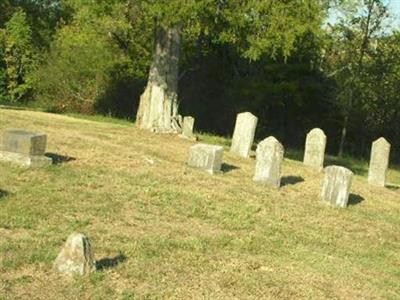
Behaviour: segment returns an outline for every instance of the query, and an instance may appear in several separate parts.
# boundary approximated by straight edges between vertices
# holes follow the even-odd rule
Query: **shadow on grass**
[[[391,190],[395,191],[400,189],[400,185],[391,184],[387,184],[386,187],[387,188]]]
[[[97,261],[96,262],[96,270],[103,270],[115,267],[126,260],[128,258],[124,255],[121,254],[111,258],[104,258]]]
[[[9,192],[8,192],[4,190],[0,189],[0,199],[1,199],[9,195]]]
[[[72,161],[77,160],[74,157],[66,156],[61,155],[53,153],[45,153],[45,156],[51,158],[52,160],[52,164],[55,165],[56,165]]]
[[[221,170],[224,173],[226,173],[236,169],[239,169],[239,167],[232,165],[224,163],[222,163]]]
[[[349,196],[348,205],[351,206],[359,204],[364,201],[365,201],[365,199],[359,195],[351,193]]]
[[[301,182],[304,182],[304,178],[299,176],[286,176],[281,178],[281,186],[294,185]]]

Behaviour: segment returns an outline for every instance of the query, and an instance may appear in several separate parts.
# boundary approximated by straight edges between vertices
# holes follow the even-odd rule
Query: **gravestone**
[[[182,128],[182,133],[180,136],[180,137],[192,140],[197,140],[196,136],[194,136],[193,131],[195,119],[193,117],[189,116],[185,116],[183,119]]]
[[[339,166],[329,166],[324,169],[325,173],[322,190],[321,197],[322,201],[334,206],[342,207],[346,207],[348,202],[352,181],[353,173],[346,168]]]
[[[304,165],[309,166],[318,170],[319,171],[323,170],[324,159],[326,144],[326,136],[322,130],[318,128],[314,128],[307,134],[305,146],[304,159],[303,161]]]
[[[272,136],[265,139],[258,144],[256,151],[256,160],[255,175],[253,178],[254,181],[273,187],[278,188],[280,187],[281,177],[281,167],[283,160],[284,153],[284,149],[282,145],[276,138]]]
[[[371,152],[368,177],[368,182],[373,185],[385,187],[386,183],[386,176],[389,164],[390,149],[391,147],[390,143],[386,141],[387,140],[382,137],[377,140],[373,142]]]
[[[203,144],[197,144],[189,148],[191,149],[189,151],[188,165],[192,167],[198,168],[206,171],[211,174],[216,174],[221,173],[222,160],[223,156],[223,147],[219,146]]]
[[[90,241],[88,237],[83,234],[79,233],[72,233],[68,238],[66,242],[61,251],[57,257],[54,263],[54,269],[59,272],[63,274],[71,276],[78,275],[86,275],[95,270],[95,263],[92,249]]]
[[[251,149],[253,143],[255,132],[258,120],[258,118],[249,112],[245,112],[237,115],[237,117],[231,145],[230,152],[234,153],[244,158],[249,158]]]
[[[19,129],[8,129],[3,132],[0,139],[0,160],[13,162],[21,165],[37,167],[51,164],[52,162],[51,158],[44,156],[47,142],[47,137],[45,134],[35,133]]]

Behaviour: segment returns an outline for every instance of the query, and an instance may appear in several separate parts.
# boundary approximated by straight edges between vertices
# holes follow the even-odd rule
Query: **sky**
[[[390,11],[393,15],[394,19],[394,24],[392,24],[398,28],[400,28],[400,0],[389,0],[389,7]]]
[[[400,30],[400,0],[385,0],[387,1],[383,1],[388,4],[389,10],[389,12],[391,16],[391,29],[397,30],[396,29]],[[337,14],[335,11],[331,11],[331,13],[328,20],[329,23],[334,23],[337,19]]]

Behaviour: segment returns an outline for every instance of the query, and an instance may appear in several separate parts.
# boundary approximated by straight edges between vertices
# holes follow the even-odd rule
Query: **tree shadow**
[[[359,204],[365,200],[362,196],[355,194],[352,193],[349,195],[348,206],[356,205]]]
[[[96,270],[103,270],[115,267],[126,260],[127,258],[125,255],[121,254],[111,258],[104,258],[97,261],[96,262]]]
[[[56,165],[72,161],[76,160],[76,158],[68,156],[65,156],[53,153],[45,153],[45,156],[51,158],[52,160],[52,164],[55,165]]]
[[[221,167],[221,171],[224,173],[226,173],[236,169],[239,169],[239,167],[232,165],[224,163],[222,163]]]
[[[294,185],[301,182],[304,182],[304,178],[299,176],[286,176],[281,178],[281,186]]]
[[[387,188],[391,190],[395,191],[400,189],[400,185],[391,184],[387,184],[386,187]]]
[[[0,189],[0,199],[5,197],[9,195],[10,193],[7,191]]]

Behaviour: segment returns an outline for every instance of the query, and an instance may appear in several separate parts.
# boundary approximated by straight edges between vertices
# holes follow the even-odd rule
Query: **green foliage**
[[[61,28],[58,32],[45,59],[45,63],[40,67],[36,75],[36,93],[39,100],[47,106],[59,110],[92,112],[96,103],[108,91],[108,87],[116,81],[143,74],[143,61],[136,63],[128,57],[131,50],[130,45],[124,43],[125,37],[132,34],[130,25],[124,17],[124,6],[118,3],[112,5],[108,3],[102,6],[89,4],[81,6],[77,5],[78,1],[71,1],[72,8],[77,10],[73,22]],[[121,43],[125,48],[121,47]]]
[[[5,34],[4,30],[0,29],[0,103],[2,103],[6,102],[7,98],[7,91],[6,72],[6,65],[4,60],[5,44]]]
[[[6,23],[5,29],[4,48],[4,58],[6,66],[7,85],[8,93],[12,102],[21,101],[31,91],[33,82],[30,76],[35,66],[35,53],[32,42],[32,34],[30,26],[27,21],[26,15],[24,11],[18,10],[13,15],[10,20]]]

